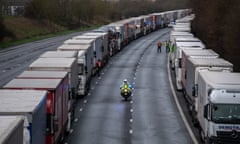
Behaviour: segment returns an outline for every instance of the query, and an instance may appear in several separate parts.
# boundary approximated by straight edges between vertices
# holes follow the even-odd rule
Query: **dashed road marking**
[[[84,110],[81,108],[78,110],[81,112]]]
[[[78,118],[76,118],[75,117],[74,122],[78,122]]]
[[[95,83],[96,84],[98,84],[97,80]]]
[[[133,111],[133,109],[130,109],[131,114]]]
[[[88,96],[92,95],[90,94],[92,93],[88,93]]]
[[[133,104],[133,101],[131,99],[130,103]]]
[[[72,129],[70,129],[70,134],[73,133],[74,130]]]
[[[132,128],[131,130],[130,128],[129,133],[132,134],[133,132]]]
[[[84,100],[85,105],[88,101],[86,100]]]
[[[128,120],[130,121],[131,124],[133,121],[133,119]]]

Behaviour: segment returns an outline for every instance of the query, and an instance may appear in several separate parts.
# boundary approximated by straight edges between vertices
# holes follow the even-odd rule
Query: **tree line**
[[[189,4],[193,9],[193,11],[196,15],[195,21],[194,19],[193,24],[192,31],[206,44],[208,48],[212,49],[219,53],[223,58],[228,60],[234,64],[234,71],[240,71],[240,52],[239,48],[240,36],[239,37],[240,31],[240,18],[239,20],[240,14],[239,12],[240,8],[240,1],[234,0],[213,0],[207,1],[193,0],[189,0]]]
[[[118,2],[112,2],[101,0],[50,0],[52,1],[46,0],[32,0],[28,5],[26,11],[25,16],[41,20],[46,20],[49,22],[53,22],[71,28],[82,26],[86,26],[94,24],[102,24],[128,17],[141,15],[156,12],[181,8],[186,8],[185,0],[179,0],[183,2],[181,3],[177,2],[178,0],[167,0],[169,1],[162,0],[158,0],[154,2],[142,0],[131,1],[127,0],[121,0]]]

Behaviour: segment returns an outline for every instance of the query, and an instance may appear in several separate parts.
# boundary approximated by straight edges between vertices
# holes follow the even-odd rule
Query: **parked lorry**
[[[219,54],[218,54],[211,49],[183,49],[182,54],[181,64],[182,70],[181,74],[182,74],[181,78],[181,82],[183,87],[183,91],[185,94],[186,83],[185,79],[187,74],[186,75],[187,63],[187,59],[190,58],[218,58],[219,56]]]
[[[44,108],[46,117],[46,119],[45,123],[47,127],[45,132],[40,132],[45,135],[46,135],[46,144],[54,144],[59,142],[63,136],[64,133],[66,129],[68,117],[68,82],[66,82],[61,79],[14,79],[7,83],[4,87],[4,88],[9,89],[27,89],[42,90],[46,90],[47,92],[46,107]],[[43,144],[43,140],[41,140],[41,144]],[[45,119],[41,119],[42,122]],[[18,101],[17,105],[20,103]],[[39,128],[39,126],[36,127]]]
[[[87,50],[87,52],[89,55],[90,56],[86,58],[88,58],[87,62],[88,60],[89,62],[89,58],[92,66],[91,69],[91,74],[94,75],[96,74],[97,70],[97,66],[96,53],[94,51],[94,41],[93,39],[89,40],[83,39],[81,40],[72,39],[64,41],[64,44],[62,45],[77,45],[78,47],[78,49],[82,50],[84,50],[82,49]]]
[[[240,144],[240,138],[239,136],[240,132],[240,90],[240,74],[238,73],[219,72],[215,72],[201,71],[197,83],[196,95],[197,101],[196,100],[197,106],[197,119],[199,123],[200,129],[200,133],[202,138],[207,144],[214,143],[218,144],[222,143],[227,144]]]
[[[78,53],[75,51],[48,51],[46,52],[45,52],[41,55],[38,57],[43,58],[73,58],[77,59]]]
[[[76,36],[71,39],[80,40],[93,40],[93,59],[94,69],[97,70],[97,63],[99,59],[102,63],[103,61],[103,53],[104,49],[103,45],[102,36],[100,35],[101,36],[97,35],[78,35],[80,36]]]
[[[63,45],[59,47],[58,46],[58,50],[63,51],[77,51],[78,53],[77,63],[78,67],[78,79],[79,83],[78,90],[78,95],[82,96],[86,95],[90,87],[91,77],[93,74],[92,66],[93,68],[92,59],[93,55],[92,54],[92,50],[90,45]]]
[[[194,94],[196,93],[194,90],[196,86],[198,80],[199,74],[202,71],[208,71],[227,72],[232,72],[233,70],[233,64],[221,58],[208,58],[204,57],[200,58],[193,58],[189,57],[187,60],[186,67],[185,76],[183,79],[184,88],[185,90],[185,94],[187,101],[189,105],[190,110],[192,114],[192,118],[195,124],[196,117],[195,112],[197,107],[195,101],[196,101],[195,97],[196,98]]]
[[[114,42],[110,43],[109,42],[109,37],[107,32],[96,32],[92,31],[94,32],[88,32],[83,34],[83,35],[92,36],[96,36],[94,35],[99,36],[101,36],[102,44],[102,51],[103,63],[104,65],[107,64],[109,57],[110,56],[109,53],[110,48],[109,47],[110,44],[115,44],[116,42],[115,41],[117,40],[113,39],[114,40],[115,40]],[[120,51],[120,46],[119,49]]]
[[[79,86],[78,78],[78,74],[77,70],[78,70],[77,66],[77,62],[76,58],[42,58],[40,57],[31,64],[29,66],[28,70],[39,71],[67,71],[68,73],[70,90],[69,93],[72,98],[76,98],[77,96],[78,84]]]
[[[24,131],[23,124],[24,120],[22,116],[0,116],[0,143],[3,144],[23,144],[23,129]]]
[[[43,144],[45,143],[46,135],[46,131],[48,131],[48,123],[46,123],[47,119],[46,107],[47,97],[47,92],[43,90],[17,90],[1,89],[0,92],[0,116],[23,116],[24,122],[24,129],[22,129],[22,126],[18,127],[16,127],[16,134],[22,134],[24,131],[24,141],[31,144]],[[12,140],[10,136],[9,142],[15,142],[12,144],[23,143],[23,135],[17,135],[13,134],[17,137],[12,137],[13,139]],[[16,140],[21,139],[21,142]],[[10,125],[12,126],[15,124],[13,123]],[[1,126],[3,124],[1,123],[0,123]],[[0,129],[0,131],[2,130],[4,129]]]
[[[176,78],[176,82],[177,90],[182,90],[181,75],[182,77],[181,71],[182,73],[182,50],[185,49],[204,49],[205,47],[203,43],[201,42],[176,42],[176,50],[174,55],[173,53],[174,57],[174,65],[176,66],[174,66]]]
[[[69,85],[68,72],[64,71],[23,71],[21,74],[16,77],[16,78],[23,79],[62,79],[64,81],[65,85],[65,87],[69,87],[70,89]],[[67,122],[66,131],[69,132],[71,127],[71,124],[74,118],[74,112],[76,101],[76,99],[73,99],[69,93],[68,95],[68,109],[63,109],[63,111],[65,114],[68,113],[68,118]]]

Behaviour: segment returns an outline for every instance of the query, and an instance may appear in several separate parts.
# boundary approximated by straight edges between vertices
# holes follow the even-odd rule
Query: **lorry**
[[[91,67],[91,75],[95,75],[97,71],[97,66],[96,51],[94,51],[94,41],[93,39],[89,40],[84,39],[80,40],[72,39],[70,39],[63,42],[65,43],[62,45],[68,45],[66,46],[73,45],[79,47],[76,49],[80,50],[88,50],[86,51],[88,55],[86,58],[88,58],[87,61],[88,62],[90,61],[92,66]],[[61,47],[65,47],[64,46],[60,46],[60,48],[58,48],[58,50],[63,49],[65,49]],[[75,49],[77,48],[73,48]]]
[[[78,95],[82,96],[86,95],[90,87],[91,77],[93,75],[92,66],[93,68],[92,59],[92,50],[90,45],[63,45],[59,47],[58,46],[58,50],[63,51],[77,51],[78,53],[77,63],[78,69],[78,79],[79,83],[78,90]]]
[[[214,143],[218,144],[222,143],[227,144],[240,144],[240,112],[239,114],[240,108],[240,73],[219,72],[215,72],[201,71],[198,79],[196,88],[197,108],[197,119],[199,123],[199,128],[202,140],[204,140],[206,144]]]
[[[38,57],[43,58],[73,58],[77,59],[78,53],[75,51],[48,51],[46,52],[45,52],[41,55]]]
[[[91,32],[88,32],[83,34],[85,37],[85,35],[90,36],[101,36],[102,44],[102,53],[103,61],[103,65],[107,64],[107,63],[109,59],[109,55],[110,57],[109,52],[110,48],[109,47],[110,44],[115,44],[116,42],[109,43],[109,37],[107,32],[100,32],[95,31]]]
[[[69,86],[68,72],[64,71],[31,71],[27,70],[29,71],[24,71],[15,78],[22,79],[63,79],[66,87],[68,85],[69,89],[70,88]],[[69,92],[68,97],[68,107],[67,112],[64,108],[64,113],[68,113],[68,118],[67,122],[66,131],[69,132],[71,127],[71,124],[74,118],[74,111],[75,109],[76,99],[73,99]]]
[[[204,49],[205,47],[205,45],[201,42],[176,42],[176,49],[173,59],[174,57],[174,65],[176,66],[174,66],[176,78],[176,82],[177,90],[182,90],[181,75],[182,77],[181,71],[182,73],[182,50],[185,49]]]
[[[33,63],[29,65],[28,70],[37,71],[68,71],[69,83],[70,88],[69,89],[69,93],[72,98],[76,98],[78,96],[77,93],[79,83],[78,80],[78,74],[77,70],[78,70],[77,66],[77,62],[76,58],[63,58],[59,57],[53,58],[43,58],[39,57],[41,58],[36,59]]]
[[[43,123],[45,123],[47,127],[46,126],[45,132],[40,132],[46,136],[46,144],[54,144],[59,142],[63,136],[66,130],[68,118],[68,82],[64,81],[61,79],[23,79],[17,78],[19,79],[14,79],[9,82],[5,85],[4,86],[5,89],[23,89],[27,90],[31,89],[36,90],[43,90],[47,91],[47,93],[46,106],[44,107],[46,119],[47,120]],[[41,121],[44,121],[45,119],[41,119]],[[38,125],[37,128],[39,128]],[[41,139],[42,144],[43,139],[42,141]],[[18,105],[19,101],[17,104]]]
[[[24,132],[23,124],[24,120],[22,116],[0,116],[0,143],[3,144],[23,144],[23,130]]]
[[[187,59],[190,58],[218,58],[219,56],[219,54],[218,54],[212,50],[210,49],[183,49],[182,53],[181,66],[181,71],[182,69],[181,73],[182,77],[181,75],[181,80],[180,80],[182,84],[183,88],[183,93],[186,94],[186,85],[187,67],[188,67],[187,63]]]
[[[208,71],[227,72],[232,72],[233,70],[233,64],[221,58],[208,58],[204,57],[200,58],[194,58],[190,57],[187,59],[186,66],[186,71],[184,75],[183,80],[185,94],[186,100],[187,100],[190,112],[192,115],[192,119],[195,124],[196,120],[196,114],[195,116],[196,108],[196,102],[195,92],[196,94],[195,88],[199,77],[199,73],[202,71]]]
[[[48,128],[46,124],[47,118],[46,108],[47,98],[48,95],[46,91],[42,90],[17,90],[5,89],[1,89],[0,92],[0,116],[22,116],[24,121],[23,129],[19,130],[16,126],[17,129],[15,129],[17,134],[21,134],[24,132],[24,141],[28,142],[30,144],[44,144],[45,142],[46,136],[46,132]],[[23,140],[19,141],[15,141],[19,138],[23,139],[23,135],[19,135],[16,137],[14,137],[14,140],[9,140],[9,142],[12,141],[17,142],[13,144],[24,142],[23,141]],[[11,126],[15,125],[11,122]],[[4,129],[0,129],[0,131],[2,130]]]
[[[80,36],[76,36],[71,39],[80,40],[93,40],[93,53],[94,57],[93,58],[94,68],[97,69],[97,63],[99,59],[102,63],[103,61],[103,52],[104,50],[102,36],[100,35],[78,35]]]

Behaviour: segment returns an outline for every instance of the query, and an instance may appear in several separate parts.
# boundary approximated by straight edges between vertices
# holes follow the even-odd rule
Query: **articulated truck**
[[[239,144],[240,142],[240,73],[218,72],[214,72],[202,71],[199,76],[196,88],[196,95],[197,101],[196,99],[197,106],[196,110],[197,114],[197,119],[199,123],[200,129],[201,138],[206,142],[204,143],[212,144],[210,143],[219,144],[227,143],[232,144]]]

